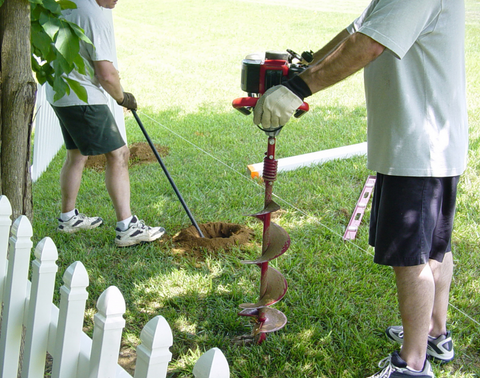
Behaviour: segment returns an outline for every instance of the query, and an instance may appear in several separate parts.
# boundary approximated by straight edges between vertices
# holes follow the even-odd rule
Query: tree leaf
[[[74,2],[67,0],[60,0],[56,2],[60,5],[60,6],[62,10],[67,9],[76,9],[77,7],[77,6]]]
[[[69,63],[61,54],[57,53],[55,59],[53,60],[53,64],[56,76],[61,76],[63,73],[68,74],[72,71],[74,67],[73,63]]]
[[[41,51],[48,55],[51,49],[52,40],[41,25],[37,23],[33,23],[31,26],[31,40],[32,46]]]
[[[56,75],[54,79],[54,85],[52,86],[55,92],[54,99],[54,101],[57,101],[62,98],[65,94],[69,94],[70,93],[70,89],[66,82],[62,76]]]
[[[61,7],[57,1],[53,0],[43,0],[43,4],[44,8],[57,15],[61,15]]]
[[[40,14],[39,21],[40,24],[50,38],[54,41],[57,34],[61,26],[61,23],[59,19],[55,17],[51,17],[50,14],[49,14],[44,11],[43,10]]]
[[[75,68],[79,73],[83,75],[87,75],[87,73],[85,61],[81,55],[79,53],[75,58],[73,62],[75,66]]]
[[[84,34],[84,30],[77,25],[73,23],[66,21],[67,22],[68,22],[73,31],[78,38],[87,43],[93,45],[93,44],[89,38]]]
[[[86,89],[78,82],[74,80],[67,78],[65,78],[65,79],[70,87],[79,98],[81,100],[85,102],[89,101],[88,100],[88,97]]]
[[[55,44],[55,46],[59,52],[65,59],[68,62],[72,62],[79,53],[80,46],[79,45],[79,40],[71,30],[69,26],[62,22],[62,26],[59,30]]]

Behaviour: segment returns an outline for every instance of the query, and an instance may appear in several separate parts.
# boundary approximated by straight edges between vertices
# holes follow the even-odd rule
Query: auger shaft
[[[256,320],[256,325],[253,331],[253,336],[258,344],[262,343],[266,338],[267,333],[276,331],[280,329],[286,324],[287,320],[284,314],[280,311],[269,307],[283,298],[287,290],[287,282],[281,273],[275,269],[269,266],[269,262],[281,255],[287,250],[290,244],[290,239],[285,230],[278,225],[271,221],[271,214],[281,208],[272,200],[273,184],[276,179],[278,162],[275,159],[275,148],[276,140],[274,136],[269,136],[268,141],[268,146],[264,162],[264,168],[263,177],[265,185],[265,194],[264,209],[258,213],[252,215],[263,222],[262,256],[253,261],[242,261],[246,264],[256,264],[261,269],[260,286],[260,296],[257,303],[246,303],[239,306],[244,309],[238,315],[254,317]]]
[[[277,175],[278,162],[275,158],[276,137],[270,136],[268,138],[268,146],[265,158],[264,157],[263,173],[263,177],[265,185],[265,191],[264,208],[267,209],[272,201],[273,185]],[[270,234],[271,212],[267,212],[262,218],[263,224],[263,231],[262,254],[264,254],[270,244]],[[267,281],[266,277],[268,269],[268,261],[260,264],[261,272],[260,297],[264,297],[267,287]]]

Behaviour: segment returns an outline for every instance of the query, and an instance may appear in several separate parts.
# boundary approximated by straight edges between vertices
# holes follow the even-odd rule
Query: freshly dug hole
[[[198,225],[204,236],[202,239],[197,230],[193,225],[187,228],[182,230],[173,237],[172,241],[185,249],[196,249],[203,248],[213,252],[219,249],[229,250],[232,247],[247,244],[253,236],[253,230],[241,225],[221,222],[209,222],[211,223],[201,224]]]

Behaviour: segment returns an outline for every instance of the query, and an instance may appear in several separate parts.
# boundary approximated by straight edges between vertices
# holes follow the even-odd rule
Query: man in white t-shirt
[[[107,162],[105,179],[106,187],[115,209],[117,220],[115,244],[121,247],[157,240],[164,235],[165,231],[163,227],[150,227],[131,213],[130,202],[130,187],[128,167],[129,150],[119,131],[114,118],[108,107],[106,92],[125,108],[136,110],[137,104],[134,96],[130,93],[124,92],[120,83],[119,73],[114,65],[114,38],[112,26],[105,14],[106,10],[115,8],[117,0],[73,0],[78,8],[63,11],[64,17],[82,28],[93,45],[80,41],[80,53],[90,71],[94,72],[94,76],[83,75],[74,70],[66,76],[80,83],[87,92],[88,104],[83,101],[72,91],[56,101],[52,87],[47,86],[47,99],[52,106],[59,120],[67,150],[66,160],[62,168],[60,179],[62,198],[62,208],[58,224],[58,231],[71,233],[84,229],[92,229],[104,224],[101,217],[89,217],[79,212],[76,207],[76,201],[80,186],[83,170],[88,156],[104,154]]]
[[[364,67],[366,101],[368,118],[368,168],[378,172],[372,207],[369,243],[375,247],[374,262],[394,267],[402,326],[387,327],[387,336],[402,345],[400,352],[396,352],[382,361],[382,370],[372,377],[435,377],[426,356],[446,362],[454,358],[452,339],[446,325],[448,302],[453,266],[451,239],[455,208],[456,190],[459,178],[465,169],[468,146],[468,129],[466,104],[464,48],[464,0],[373,0],[363,14],[314,55],[314,61],[307,70],[283,84],[269,89],[259,100],[254,111],[254,122],[270,133],[278,132],[302,103],[304,98],[335,84]]]

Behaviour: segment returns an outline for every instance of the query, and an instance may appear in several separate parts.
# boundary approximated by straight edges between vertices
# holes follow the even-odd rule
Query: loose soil
[[[157,162],[157,159],[148,143],[144,142],[130,144],[130,153],[129,166],[131,166],[148,163]],[[85,167],[97,171],[104,171],[106,163],[106,159],[104,155],[99,155],[95,156],[89,156]],[[155,144],[155,147],[160,157],[166,157],[169,153],[169,148],[161,145]]]

